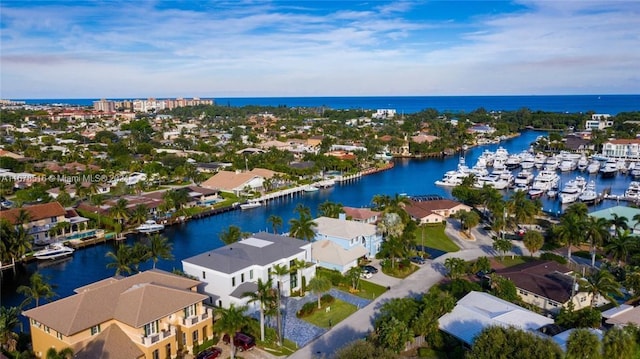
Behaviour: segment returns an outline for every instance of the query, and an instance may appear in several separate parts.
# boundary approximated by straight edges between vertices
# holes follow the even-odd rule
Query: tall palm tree
[[[167,238],[157,233],[155,233],[148,238],[148,248],[149,256],[153,262],[153,268],[156,269],[156,263],[161,259],[167,260],[171,260],[174,258],[172,254],[172,245]]]
[[[23,208],[20,208],[16,216],[15,221],[16,225],[23,225],[30,222],[31,220],[31,216],[30,212]]]
[[[609,231],[610,223],[606,219],[593,217],[589,216],[585,224],[585,237],[589,242],[591,246],[591,266],[595,268],[595,263],[596,253],[597,247],[600,247],[603,243],[609,236]]]
[[[11,253],[13,263],[17,259],[21,259],[32,248],[31,237],[28,233],[27,229],[22,226],[17,226],[11,237],[9,239],[9,252]]]
[[[295,208],[294,211],[295,212],[301,217],[305,216],[306,217],[310,217],[311,215],[311,213],[310,208],[301,203],[298,203]]]
[[[343,211],[343,207],[341,203],[331,202],[327,200],[327,201],[324,202],[320,204],[318,208],[321,216],[323,216],[331,218],[338,218],[341,213],[345,213]]]
[[[289,269],[284,265],[278,264],[273,266],[272,273],[278,277],[277,286],[278,290],[277,292],[278,296],[277,297],[277,314],[276,318],[277,322],[278,338],[278,345],[280,346],[282,343],[282,318],[281,305],[282,289],[283,285],[282,280],[283,276],[289,274]]]
[[[241,231],[240,227],[234,225],[230,225],[227,230],[219,234],[220,240],[227,245],[237,242],[243,238],[247,237],[249,235]]]
[[[325,277],[315,276],[317,277],[312,278],[309,283],[309,287],[314,294],[317,295],[317,299],[318,309],[322,308],[321,307],[321,298],[322,294],[330,290],[332,285],[330,280]]]
[[[127,208],[128,202],[126,199],[120,197],[114,205],[114,206],[109,209],[109,214],[121,225],[121,229],[124,229],[124,227],[129,218],[129,213]]]
[[[224,333],[228,335],[230,339],[231,352],[230,355],[231,359],[235,359],[235,354],[236,348],[233,340],[236,333],[249,323],[249,319],[243,314],[247,311],[247,306],[236,307],[233,303],[227,308],[216,308],[215,310],[218,318],[214,323],[214,330],[219,333]]]
[[[610,221],[611,224],[614,228],[616,232],[620,231],[621,230],[625,230],[629,229],[628,223],[628,219],[624,216],[619,216],[618,214],[614,213],[613,212],[611,220]]]
[[[274,234],[277,234],[277,229],[282,227],[283,223],[283,219],[280,216],[272,214],[267,219],[267,223],[271,224],[272,228]]]
[[[597,270],[591,275],[581,280],[580,284],[586,291],[592,295],[591,304],[592,309],[595,305],[597,296],[600,296],[610,301],[616,306],[618,306],[617,301],[613,298],[612,294],[622,296],[620,289],[620,284],[616,281],[614,276],[608,270]]]
[[[21,324],[19,318],[21,309],[18,307],[10,307],[0,306],[0,348],[5,348],[11,351],[15,351],[15,346],[17,343],[18,335],[12,330],[16,327]]]
[[[633,248],[637,246],[637,237],[632,235],[628,229],[623,231],[617,231],[616,235],[611,238],[605,248],[606,253],[611,255],[615,261],[617,259],[619,266],[623,260],[626,262],[629,253]]]
[[[506,208],[509,213],[512,214],[516,223],[531,223],[539,213],[541,208],[541,205],[539,201],[533,201],[529,199],[524,191],[515,191],[507,202]]]
[[[560,241],[566,244],[568,249],[567,252],[567,257],[571,260],[571,246],[574,245],[579,244],[583,237],[584,231],[584,222],[578,215],[565,213],[561,218],[559,223],[555,229],[555,233]]]
[[[261,341],[265,341],[265,312],[272,303],[277,300],[276,294],[273,287],[272,279],[270,277],[265,283],[259,278],[257,282],[257,290],[254,292],[246,292],[242,295],[250,298],[248,302],[250,303],[255,302],[259,302],[260,324],[260,329]]]
[[[295,238],[306,240],[310,242],[315,238],[315,233],[314,228],[317,227],[317,223],[309,215],[302,215],[298,218],[293,218],[289,220],[290,228],[290,235]]]
[[[26,306],[33,301],[35,301],[35,306],[38,307],[41,298],[48,299],[52,298],[56,295],[52,288],[50,284],[47,283],[45,278],[38,272],[34,272],[31,276],[29,280],[29,285],[27,286],[24,285],[17,288],[17,292],[22,294],[26,297],[21,306],[22,307]]]
[[[306,261],[301,259],[295,258],[290,269],[290,273],[294,274],[295,273],[297,277],[296,283],[299,285],[302,291],[302,271],[306,266],[307,265]],[[304,293],[300,292],[301,296]]]
[[[391,268],[395,268],[395,263],[397,258],[402,258],[406,253],[406,248],[405,244],[400,237],[390,236],[382,243],[380,252],[384,256],[389,258],[391,262]]]
[[[134,208],[131,217],[131,222],[136,225],[138,225],[144,223],[147,219],[148,214],[148,210],[146,206],[143,204],[137,204]]]
[[[121,244],[118,248],[116,252],[110,251],[106,253],[106,257],[107,257],[113,260],[105,266],[108,268],[116,268],[115,275],[117,276],[121,275],[124,271],[125,272],[130,275],[133,271],[132,264],[133,266],[133,256],[132,249],[129,245]]]

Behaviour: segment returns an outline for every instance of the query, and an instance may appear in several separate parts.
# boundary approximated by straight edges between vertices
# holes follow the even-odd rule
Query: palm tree
[[[452,279],[456,279],[461,277],[466,272],[466,268],[467,264],[465,260],[461,258],[451,257],[446,259],[443,265],[448,271],[448,276]]]
[[[300,286],[300,295],[302,295],[302,270],[307,267],[305,266],[307,265],[306,261],[301,259],[295,258],[292,264],[290,269],[290,273],[294,274],[295,273],[297,277],[296,281],[298,286]]]
[[[161,259],[167,260],[171,260],[174,258],[172,254],[172,245],[167,238],[157,233],[155,233],[148,238],[148,248],[149,256],[153,262],[153,268],[156,269],[156,263]]]
[[[15,351],[15,347],[17,344],[18,334],[12,330],[20,324],[19,316],[21,311],[19,307],[10,307],[0,306],[0,348],[6,348],[9,352]]]
[[[330,290],[332,285],[330,280],[324,277],[315,276],[317,277],[312,278],[309,283],[309,287],[314,294],[317,295],[317,299],[318,309],[322,308],[321,307],[321,298],[322,294]]]
[[[507,202],[506,207],[508,212],[513,215],[514,219],[517,223],[531,223],[539,213],[541,208],[541,205],[539,201],[533,201],[527,198],[525,191],[516,191],[510,198]]]
[[[180,210],[184,204],[188,203],[188,202],[190,198],[188,192],[188,190],[184,188],[180,188],[182,189],[173,190],[169,190],[169,195],[176,209],[176,210]]]
[[[228,231],[223,231],[219,236],[220,240],[227,245],[237,242],[241,239],[248,236],[248,234],[241,231],[240,227],[234,225],[230,225],[227,230]]]
[[[29,286],[24,285],[17,288],[17,292],[25,295],[25,299],[21,305],[22,308],[27,305],[33,301],[35,301],[35,306],[38,307],[40,298],[48,299],[53,297],[56,295],[51,286],[46,281],[44,277],[40,273],[36,272],[31,275],[29,282],[30,282]]]
[[[308,215],[303,215],[302,212],[299,218],[293,218],[289,220],[290,228],[289,234],[293,237],[311,242],[315,237],[315,233],[314,228],[317,227],[317,223]]]
[[[535,231],[527,231],[523,238],[523,242],[525,246],[530,253],[532,258],[536,252],[541,249],[544,244],[544,239],[543,235],[539,232]]]
[[[340,203],[331,202],[327,200],[319,205],[319,211],[321,216],[332,218],[338,218],[341,213],[344,213],[343,209],[343,205]]]
[[[568,248],[567,253],[567,257],[571,260],[571,246],[579,243],[583,237],[584,231],[584,222],[578,215],[567,213],[565,213],[562,217],[559,224],[556,227],[555,233],[560,241],[566,244]]]
[[[605,239],[609,237],[609,231],[610,223],[606,219],[593,217],[589,216],[585,224],[585,237],[589,240],[591,247],[591,266],[595,268],[596,251],[597,247],[601,246]]]
[[[148,247],[140,242],[136,242],[131,248],[131,261],[133,268],[135,272],[139,272],[139,265],[147,261],[150,257],[150,252]]]
[[[616,282],[615,278],[608,270],[597,270],[591,275],[581,280],[581,284],[587,292],[592,295],[591,304],[592,309],[595,305],[596,299],[598,295],[610,301],[616,306],[618,306],[618,304],[611,294],[622,296],[620,289],[620,284]]]
[[[270,277],[265,283],[259,278],[257,282],[257,290],[254,292],[246,292],[242,295],[250,298],[248,302],[250,303],[255,302],[259,302],[260,322],[260,329],[261,341],[265,341],[265,312],[268,307],[277,299],[273,287],[272,279]]]
[[[9,252],[11,253],[13,263],[17,259],[23,258],[24,255],[32,249],[31,237],[26,229],[22,226],[17,226],[11,237],[9,239]]]
[[[405,244],[400,237],[396,237],[390,236],[382,243],[380,252],[384,257],[388,257],[391,262],[391,269],[395,268],[395,263],[397,258],[402,258],[406,253],[406,248]]]
[[[278,345],[280,346],[282,343],[282,315],[281,308],[282,286],[282,277],[289,274],[289,269],[284,265],[278,264],[273,266],[272,271],[274,275],[278,276],[278,280],[277,285],[278,289],[277,294],[278,294],[277,301],[277,314],[276,321],[277,319],[278,339]]]
[[[626,230],[617,232],[616,235],[611,238],[605,248],[606,253],[612,255],[613,259],[618,261],[619,266],[623,260],[626,262],[630,250],[637,246],[636,242],[638,237],[633,236],[628,229]]]
[[[624,216],[619,216],[618,214],[614,213],[613,212],[610,222],[612,226],[614,226],[615,231],[618,232],[620,229],[625,230],[629,229],[628,224],[628,219]]]
[[[46,359],[69,359],[73,358],[74,354],[72,349],[70,347],[64,348],[59,351],[57,351],[54,347],[50,347],[52,348],[49,348],[46,354]]]
[[[126,222],[129,218],[129,214],[127,208],[128,202],[125,198],[121,198],[116,202],[114,206],[109,209],[109,212],[112,217],[117,220],[118,223],[121,224],[121,229],[123,229]]]
[[[295,208],[294,211],[295,212],[301,217],[305,216],[305,217],[309,216],[310,218],[311,214],[310,208],[301,203],[298,203]]]
[[[267,223],[270,223],[274,234],[277,234],[277,229],[282,227],[283,223],[283,221],[282,217],[275,215],[271,214],[267,219]]]
[[[227,308],[216,308],[215,310],[219,317],[214,323],[214,330],[219,333],[224,333],[228,335],[230,339],[231,351],[230,358],[235,359],[235,350],[236,352],[234,341],[235,334],[241,330],[245,326],[249,323],[249,319],[243,314],[247,311],[247,306],[236,307],[233,303]]]
[[[496,238],[494,241],[493,245],[493,249],[501,253],[501,261],[504,260],[504,256],[508,251],[512,250],[513,246],[511,240],[504,238]]]
[[[144,223],[147,219],[148,211],[147,207],[143,204],[138,204],[134,207],[133,212],[131,218],[132,223],[137,225],[140,224]]]
[[[30,212],[23,208],[20,208],[16,216],[15,221],[16,225],[23,225],[30,222],[31,220],[31,216]]]
[[[116,268],[115,275],[117,276],[125,272],[129,274],[133,272],[132,266],[133,262],[133,257],[132,249],[130,246],[122,244],[118,248],[116,252],[110,251],[106,253],[106,257],[110,257],[113,261],[105,266],[108,268]]]

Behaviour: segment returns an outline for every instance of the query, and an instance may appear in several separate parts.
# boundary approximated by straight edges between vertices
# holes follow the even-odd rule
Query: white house
[[[315,274],[315,265],[311,263],[311,243],[302,240],[284,236],[260,232],[238,242],[219,248],[182,260],[183,272],[196,278],[205,284],[198,290],[209,296],[209,303],[222,307],[228,307],[232,303],[237,306],[247,304],[248,300],[244,293],[256,291],[258,278],[265,282],[271,277],[275,288],[279,280],[282,282],[282,291],[284,295],[290,295],[291,291],[300,288],[303,275],[308,282]],[[291,272],[280,278],[272,273],[274,265],[281,265],[290,269],[296,260],[308,262],[308,266],[304,269]]]
[[[343,212],[339,218],[320,217],[313,220],[317,225],[314,229],[316,234],[315,241],[325,240],[329,240],[339,245],[346,250],[350,250],[355,247],[361,246],[367,250],[366,255],[373,258],[380,250],[382,242],[382,234],[378,232],[376,226],[372,224],[347,220],[346,216]]]
[[[590,119],[585,122],[585,129],[589,131],[596,130],[602,130],[609,127],[613,126],[613,121],[610,119],[611,115],[607,114],[592,114]]]
[[[602,155],[606,157],[616,157],[636,160],[640,160],[640,139],[616,139],[607,141],[603,144]]]

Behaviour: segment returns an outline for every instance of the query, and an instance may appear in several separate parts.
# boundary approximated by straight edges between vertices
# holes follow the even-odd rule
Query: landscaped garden
[[[302,309],[298,313],[300,318],[312,324],[322,328],[329,328],[338,323],[357,311],[357,307],[354,305],[335,298],[329,295],[324,295],[321,300],[322,304],[319,310],[316,302],[310,302],[304,305]]]
[[[394,263],[389,259],[381,261],[381,268],[383,273],[390,276],[403,279],[407,277],[419,269],[419,267],[413,264],[407,259],[399,260]]]
[[[459,247],[445,234],[445,224],[435,224],[433,225],[425,225],[418,227],[414,233],[414,241],[416,245],[429,247],[447,252],[455,252],[459,251]]]
[[[317,276],[329,279],[333,287],[337,289],[365,299],[372,300],[376,298],[385,292],[387,288],[371,282],[361,279],[358,268],[355,269],[352,278],[346,276],[335,270],[330,270],[323,268],[317,268],[316,273]]]

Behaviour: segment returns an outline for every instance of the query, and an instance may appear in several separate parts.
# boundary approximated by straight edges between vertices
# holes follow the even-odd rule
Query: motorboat
[[[544,190],[538,189],[533,189],[533,188],[529,190],[528,194],[531,199],[533,199],[540,198],[545,192]]]
[[[53,260],[64,257],[72,255],[75,250],[72,248],[66,246],[59,242],[50,244],[43,249],[36,251],[33,256],[37,259],[42,260]]]
[[[610,158],[600,170],[601,177],[604,178],[614,178],[618,170],[617,162]]]
[[[624,173],[626,173],[628,169],[626,161],[622,160],[618,160],[616,163],[616,166],[619,172]]]
[[[313,185],[309,185],[304,188],[304,190],[305,192],[310,193],[319,191],[319,188]]]
[[[562,204],[567,204],[575,202],[579,199],[579,197],[585,189],[586,185],[586,180],[582,177],[579,176],[574,179],[567,182],[560,192],[559,197]]]
[[[527,185],[531,184],[534,178],[534,177],[533,173],[525,169],[518,173],[515,178],[514,183],[517,185],[521,184],[523,185]]]
[[[544,168],[549,171],[556,171],[560,163],[556,157],[551,156],[547,158],[544,164]]]
[[[583,155],[578,161],[577,164],[577,169],[580,171],[585,171],[587,168],[589,164],[589,161],[586,156]]]
[[[543,193],[553,188],[557,187],[558,182],[560,177],[553,171],[545,170],[541,170],[535,178],[532,186],[532,190],[542,190]]]
[[[535,157],[534,163],[535,167],[539,169],[543,167],[546,162],[547,158],[547,156],[542,153],[538,153]]]
[[[634,168],[630,173],[633,179],[639,179],[640,177],[640,168]]]
[[[393,159],[393,154],[390,152],[386,151],[382,151],[375,154],[374,157],[376,159],[387,161],[389,161]]]
[[[594,174],[599,172],[601,165],[601,163],[597,160],[592,160],[587,167],[586,171],[590,174]]]
[[[534,167],[535,165],[535,158],[531,153],[527,153],[523,155],[522,160],[519,165],[523,168],[521,169],[530,169]]]
[[[581,193],[578,199],[582,202],[586,204],[591,204],[595,203],[598,197],[598,193],[596,192],[595,181],[590,181],[587,185],[585,190]]]
[[[516,155],[510,155],[505,162],[505,166],[508,170],[512,170],[516,169],[521,166],[521,164],[522,160],[520,156]]]
[[[558,195],[558,191],[554,189],[550,189],[552,190],[547,191],[547,193],[546,193],[549,198],[554,198]]]
[[[477,188],[482,188],[485,184],[495,189],[500,190],[506,189],[510,184],[510,183],[507,179],[503,178],[498,174],[492,173],[492,174],[478,178],[477,182],[473,186]]]
[[[624,197],[633,199],[637,199],[640,198],[640,182],[636,181],[631,181],[627,189],[626,191],[625,189]]]
[[[148,220],[139,226],[135,229],[140,233],[154,233],[162,231],[164,229],[164,225],[162,224],[156,223],[156,221],[152,220]]]
[[[577,167],[577,162],[573,161],[575,160],[568,159],[566,159],[562,161],[558,167],[560,171],[565,172],[572,171],[576,169]]]
[[[452,170],[446,172],[441,180],[435,181],[435,184],[439,186],[450,187],[454,187],[462,184],[463,179],[467,176],[467,174],[463,174],[456,170]]]
[[[259,201],[251,201],[240,205],[240,207],[242,210],[246,210],[260,207],[263,204]]]
[[[514,188],[512,189],[516,192],[521,192],[519,191],[527,192],[530,190],[530,186],[526,184],[520,183],[516,183]]]

